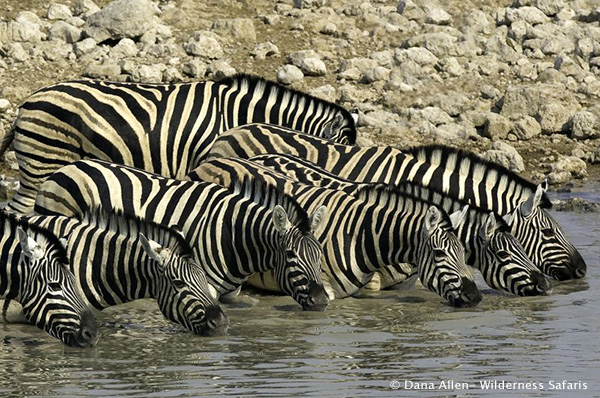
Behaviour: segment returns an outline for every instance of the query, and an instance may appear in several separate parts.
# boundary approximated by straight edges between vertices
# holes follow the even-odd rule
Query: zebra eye
[[[446,257],[446,252],[444,250],[440,249],[433,249],[434,256],[437,257]]]
[[[550,228],[545,228],[541,230],[542,234],[546,237],[553,237],[554,235],[554,230]]]
[[[296,253],[295,252],[291,250],[287,250],[286,252],[286,256],[289,258],[293,258],[296,257]]]
[[[173,281],[173,285],[178,289],[182,289],[186,287],[186,285],[182,280],[178,279],[174,279]]]
[[[56,282],[50,282],[48,285],[48,290],[51,292],[55,292],[53,293],[60,292],[62,289],[62,287],[60,283]]]
[[[503,261],[506,261],[510,259],[511,258],[511,254],[504,250],[499,250],[497,253],[498,257]]]

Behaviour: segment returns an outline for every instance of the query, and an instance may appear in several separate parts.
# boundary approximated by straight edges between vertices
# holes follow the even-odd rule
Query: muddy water
[[[451,309],[435,295],[418,288],[405,292],[385,292],[333,302],[326,313],[302,313],[288,297],[260,297],[253,293],[249,298],[260,300],[254,305],[227,306],[231,324],[230,336],[215,338],[196,337],[163,320],[154,302],[142,302],[105,311],[100,317],[103,335],[97,347],[85,350],[71,349],[30,326],[0,324],[0,396],[141,396],[262,395],[281,396],[298,395],[319,396],[449,396],[514,395],[515,390],[499,389],[503,382],[523,382],[516,394],[523,396],[598,396],[600,392],[600,347],[598,343],[600,316],[600,214],[556,213],[556,217],[581,251],[589,266],[588,276],[585,280],[555,283],[553,295],[536,298],[516,298],[484,289],[484,300],[478,308],[463,310]],[[496,390],[482,390],[479,382],[495,382]],[[550,388],[557,386],[579,388],[565,392]]]

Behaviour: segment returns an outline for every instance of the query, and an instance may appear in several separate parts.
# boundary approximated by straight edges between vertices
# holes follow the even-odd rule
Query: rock
[[[299,67],[305,75],[310,76],[321,76],[325,75],[327,71],[325,65],[323,61],[317,58],[304,58],[300,63]]]
[[[546,15],[550,17],[557,15],[565,7],[564,0],[535,0],[535,6]]]
[[[385,81],[389,80],[390,74],[390,69],[380,66],[375,67],[375,68],[367,70],[363,75],[363,82],[368,83],[372,83],[378,81]]]
[[[11,104],[10,103],[7,99],[1,98],[0,99],[0,113],[4,113],[9,109],[10,109]]]
[[[508,43],[511,39],[505,37],[501,34],[496,34],[487,39],[484,45],[484,55],[496,54],[503,62],[513,64],[522,56],[520,47],[513,45],[509,45]]]
[[[114,77],[120,75],[121,71],[120,66],[114,63],[107,63],[105,64],[94,64],[90,65],[84,70],[83,75],[87,77],[94,78],[109,78]]]
[[[70,9],[66,5],[53,3],[48,7],[47,18],[50,20],[65,20],[70,18],[73,16]]]
[[[149,0],[115,0],[110,3],[99,11],[89,16],[86,22],[84,29],[85,34],[100,43],[108,39],[135,38],[141,36],[159,22],[156,16],[159,12],[157,6]]]
[[[71,25],[66,22],[62,21],[55,22],[50,28],[48,36],[50,40],[54,39],[61,40],[71,44],[77,42],[81,39],[82,33],[81,29]]]
[[[456,57],[447,57],[441,59],[438,65],[439,70],[446,73],[452,77],[457,77],[462,75],[465,71],[458,61]]]
[[[294,65],[285,65],[278,69],[276,76],[278,82],[288,85],[301,80],[304,78],[304,74],[299,68]]]
[[[257,44],[251,54],[253,56],[257,59],[265,59],[268,57],[275,57],[280,55],[280,51],[276,45],[270,42],[265,42]]]
[[[19,170],[19,167],[15,151],[13,150],[9,150],[11,151],[6,151],[4,155],[4,161],[7,166],[12,170]]]
[[[426,15],[424,11],[411,0],[400,0],[397,6],[396,11],[397,13],[402,15],[408,19],[420,22],[424,20]]]
[[[360,80],[363,74],[362,73],[358,68],[351,68],[343,71],[338,74],[338,78],[352,81],[356,81]]]
[[[328,84],[326,85],[320,86],[310,90],[308,93],[318,98],[324,99],[324,100],[332,102],[336,102],[339,97],[335,88]]]
[[[561,184],[566,182],[572,178],[580,179],[588,176],[586,163],[582,160],[574,156],[566,156],[560,155],[557,161],[550,165],[550,172],[547,177],[550,184]]]
[[[511,131],[518,139],[523,140],[528,140],[535,137],[539,136],[541,133],[541,127],[537,121],[533,117],[529,116],[522,116],[517,122],[513,124]]]
[[[595,202],[591,202],[580,198],[574,197],[576,198],[570,198],[566,200],[560,200],[553,202],[552,210],[557,211],[573,212],[584,213],[600,213],[600,203]]]
[[[511,130],[512,125],[509,119],[499,114],[489,112],[485,118],[483,136],[491,139],[494,141],[501,139],[505,139]]]
[[[389,68],[393,67],[394,63],[394,51],[390,49],[390,50],[372,52],[370,55],[370,59],[376,61],[378,65],[384,67]]]
[[[451,55],[458,55],[457,42],[458,41],[457,37],[451,35],[443,32],[437,33],[429,33],[413,36],[402,43],[402,48],[421,47],[425,48],[438,57],[441,57]]]
[[[163,81],[167,83],[183,82],[183,77],[179,71],[174,67],[167,67],[167,68],[163,73]]]
[[[11,43],[4,47],[8,50],[6,52],[8,56],[17,62],[23,62],[29,59],[29,55],[27,51],[26,51],[21,43]]]
[[[56,40],[45,41],[41,43],[37,46],[37,50],[41,51],[44,59],[51,61],[55,61],[59,59],[67,59],[75,56],[73,53],[73,46],[60,40]]]
[[[570,180],[571,180],[571,173],[567,171],[559,171],[555,172],[552,172],[545,176],[547,180],[550,185],[558,185],[566,183]]]
[[[453,123],[453,119],[445,112],[439,108],[430,106],[420,109],[408,108],[408,115],[409,119],[416,122],[425,121],[430,123],[434,126]]]
[[[208,70],[212,75],[213,80],[218,81],[223,79],[234,75],[238,72],[227,62],[223,60],[216,60],[211,63]]]
[[[193,78],[199,78],[204,77],[207,73],[208,66],[201,60],[197,58],[194,58],[185,64],[184,64],[182,69],[183,73]]]
[[[166,65],[162,64],[157,64],[153,65],[140,65],[136,67],[133,71],[131,75],[133,82],[154,83],[161,83],[163,80],[163,72],[167,69]]]
[[[519,8],[507,8],[505,14],[506,22],[510,24],[517,21],[522,20],[532,25],[542,24],[551,21],[543,12],[538,9],[534,7],[521,7]]]
[[[128,38],[124,38],[119,41],[109,52],[109,56],[114,59],[120,59],[129,57],[133,57],[137,55],[139,51],[134,41]]]
[[[450,14],[449,14],[444,10],[440,8],[433,8],[428,11],[426,18],[426,22],[431,24],[442,25],[448,25],[452,22],[452,18]]]
[[[339,69],[340,73],[344,73],[350,70],[358,70],[359,74],[367,71],[367,70],[375,68],[378,65],[376,60],[368,58],[360,57],[356,57],[358,58],[342,59]]]
[[[426,48],[412,47],[413,48],[401,49],[396,49],[394,53],[394,59],[400,64],[401,64],[409,60],[414,62],[420,65],[432,65],[436,64],[439,60],[439,58]]]
[[[524,160],[514,147],[501,141],[497,141],[492,144],[491,149],[486,152],[483,157],[484,159],[501,165],[514,172],[519,173],[525,171]]]
[[[91,0],[77,0],[74,6],[74,15],[82,15],[86,17],[95,13],[101,9]]]
[[[592,113],[587,111],[579,111],[572,115],[570,122],[571,128],[570,138],[583,139],[598,136],[598,132],[596,128],[595,128],[597,120],[596,116]]]
[[[300,67],[301,64],[303,60],[307,58],[311,58],[320,59],[320,57],[316,51],[311,49],[312,50],[302,50],[293,52],[289,54],[288,58],[288,62],[298,67]]]
[[[188,42],[183,45],[184,49],[189,55],[198,56],[205,59],[219,59],[223,57],[224,53],[219,43],[216,39],[214,33],[203,31],[194,32],[188,40]]]
[[[337,26],[332,22],[327,21],[325,20],[326,21],[321,21],[317,24],[316,29],[318,32],[323,34],[330,35],[334,35],[337,31]]]
[[[37,43],[44,39],[46,36],[40,29],[40,24],[31,21],[39,20],[35,14],[27,12],[21,12],[15,21],[11,21],[8,23],[4,23],[4,28],[2,28],[2,24],[0,21],[0,41],[11,42],[9,41]],[[30,18],[28,14],[32,14],[35,18]]]
[[[74,45],[74,51],[75,55],[79,57],[86,54],[90,53],[96,49],[97,48],[96,41],[91,38],[87,38],[79,42]]]
[[[487,84],[480,87],[480,93],[482,98],[485,99],[489,99],[496,100],[500,98],[501,94],[500,90],[499,90],[493,86]]]
[[[324,6],[329,4],[331,0],[294,0],[293,4],[294,8],[303,9],[316,9]]]
[[[542,106],[538,113],[538,118],[543,134],[549,134],[563,132],[568,130],[568,123],[573,112],[559,103],[547,103]]]
[[[0,175],[0,200],[6,201],[13,197],[16,192],[20,186],[19,180],[17,178],[7,177],[3,175]]]
[[[249,18],[237,18],[235,19],[217,19],[213,24],[211,30],[212,30],[224,36],[232,37],[239,41],[256,41],[256,33],[254,27],[253,20]]]

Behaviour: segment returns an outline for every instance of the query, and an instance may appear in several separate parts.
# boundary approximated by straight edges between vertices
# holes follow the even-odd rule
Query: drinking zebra
[[[72,347],[91,347],[97,342],[98,334],[96,322],[79,291],[74,276],[68,269],[68,262],[65,250],[57,237],[48,229],[29,223],[27,219],[18,219],[13,215],[0,210],[0,222],[2,226],[2,237],[0,241],[0,297],[9,301],[14,300],[21,304],[26,320]]]
[[[32,209],[39,186],[54,170],[79,159],[99,159],[133,166],[168,177],[181,179],[203,159],[216,137],[222,132],[239,125],[252,122],[263,122],[283,125],[302,132],[353,145],[356,137],[355,115],[334,104],[257,77],[246,75],[238,75],[218,82],[181,83],[161,85],[96,81],[75,81],[56,84],[37,91],[21,106],[15,122],[0,144],[0,155],[13,143],[20,171],[20,188],[7,206],[9,210],[26,214]]]
[[[324,310],[329,301],[321,279],[321,264],[322,249],[313,234],[325,221],[325,206],[316,208],[310,217],[292,198],[271,187],[251,182],[239,181],[229,190],[215,184],[173,180],[134,168],[100,161],[78,161],[63,168],[46,181],[39,193],[35,210],[41,214],[63,214],[69,216],[81,217],[86,208],[95,207],[120,209],[129,214],[134,214],[164,225],[177,225],[193,249],[194,257],[206,272],[209,282],[219,296],[234,292],[254,273],[274,269],[279,283],[284,292],[291,296],[306,310]]]
[[[466,251],[466,263],[481,271],[488,286],[524,296],[546,294],[550,292],[550,285],[546,279],[529,259],[518,241],[508,231],[508,227],[504,221],[490,212],[486,212],[470,207],[462,222],[454,228]],[[360,198],[370,191],[384,189],[381,185],[355,183],[324,173],[322,178],[314,177],[320,173],[318,166],[303,166],[300,162],[290,165],[294,159],[284,158],[287,168],[277,168],[277,155],[263,155],[248,160],[236,158],[221,158],[208,160],[188,175],[188,179],[213,182],[226,186],[230,185],[232,180],[240,175],[265,180],[270,184],[278,186],[295,197],[301,205],[306,206],[310,203],[318,203],[327,202],[331,213],[328,225],[339,226],[341,217],[349,217],[348,213],[336,206],[338,202],[346,203],[342,198],[337,202],[326,198],[344,196],[333,194],[337,191],[342,191]],[[395,187],[397,195],[412,196],[432,203],[449,214],[460,210],[466,203],[442,195],[430,189],[411,182],[405,182]],[[394,266],[383,279],[398,283],[411,276],[403,267]],[[353,269],[336,267],[347,272],[353,272]],[[321,182],[319,187],[310,184],[314,181]],[[332,180],[327,184],[323,184],[327,179]],[[290,174],[284,172],[291,169]],[[393,275],[398,275],[395,281]]]
[[[80,289],[89,305],[98,310],[143,298],[155,298],[161,311],[166,318],[198,334],[208,336],[225,334],[229,323],[226,316],[211,295],[204,272],[192,258],[192,250],[182,236],[177,232],[157,224],[118,213],[109,213],[99,210],[85,211],[80,219],[62,216],[32,216],[27,218],[30,225],[50,231],[57,236],[67,236],[63,239],[70,268]]]
[[[189,176],[194,179],[214,182],[224,186],[231,186],[239,176],[264,181],[283,190],[293,196],[303,206],[310,208],[326,203],[330,212],[327,226],[316,235],[323,245],[325,257],[325,273],[329,282],[330,297],[341,298],[355,294],[382,268],[408,262],[416,265],[423,284],[457,306],[476,305],[482,298],[474,283],[471,274],[464,264],[464,251],[451,229],[458,227],[464,214],[459,211],[448,217],[429,202],[421,200],[411,194],[403,195],[393,189],[375,185],[362,187],[356,198],[339,191],[299,184],[276,173],[241,159],[214,159],[205,162]]]
[[[434,146],[424,150],[442,161],[425,162],[417,148],[407,154],[391,147],[370,147],[362,148],[337,144],[311,136],[303,135],[283,127],[259,124],[236,127],[221,135],[215,142],[207,158],[238,157],[247,158],[266,153],[280,153],[292,155],[313,163],[331,173],[355,182],[376,182],[390,184],[397,184],[403,181],[412,181],[435,190],[440,193],[461,200],[465,199],[474,206],[503,215],[512,214],[510,227],[512,233],[519,241],[534,264],[545,274],[559,280],[580,278],[586,275],[586,264],[577,250],[568,240],[563,230],[547,211],[551,205],[546,195],[547,186],[546,182],[536,185],[527,181],[503,167],[483,160],[475,155],[447,147]]]

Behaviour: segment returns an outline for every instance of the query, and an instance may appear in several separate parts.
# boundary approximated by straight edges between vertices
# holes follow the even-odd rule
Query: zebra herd
[[[220,81],[158,85],[78,80],[49,86],[33,94],[21,107],[13,125],[0,144],[0,154],[13,145],[19,166],[20,189],[0,214],[2,224],[0,284],[4,318],[11,302],[20,302],[24,318],[70,346],[87,347],[96,344],[99,334],[93,311],[142,298],[154,298],[165,317],[195,333],[209,336],[227,333],[229,321],[218,300],[236,295],[245,282],[269,290],[281,291],[293,298],[304,310],[323,311],[331,300],[356,295],[363,289],[399,288],[420,279],[423,285],[457,307],[477,305],[483,299],[474,280],[473,268],[479,270],[488,286],[521,296],[550,294],[550,279],[563,280],[585,277],[586,263],[547,211],[546,182],[536,185],[507,170],[465,151],[441,146],[416,147],[405,151],[383,146],[355,147],[357,114],[337,105],[254,76],[240,75]]]

